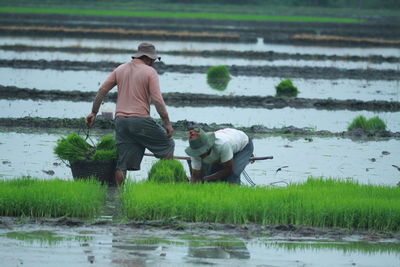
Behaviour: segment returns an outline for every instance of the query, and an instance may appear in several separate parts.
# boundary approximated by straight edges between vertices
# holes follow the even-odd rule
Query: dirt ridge
[[[288,98],[283,98],[271,96],[235,96],[227,95],[223,96],[207,94],[181,93],[163,93],[164,99],[167,105],[180,107],[183,106],[218,106],[241,107],[254,107],[270,109],[277,109],[286,107],[301,108],[308,108],[328,110],[341,110],[345,109],[350,110],[387,111],[393,112],[400,111],[400,102],[388,101],[379,101],[375,100],[369,101],[363,101],[351,99],[347,100],[327,99]],[[52,101],[56,100],[77,101],[93,101],[97,92],[84,92],[76,90],[72,91],[48,90],[43,90],[24,88],[20,88],[12,86],[4,86],[0,85],[0,99],[7,99],[12,100],[19,99],[48,100]],[[116,102],[117,97],[117,93],[113,92],[108,94],[106,100]]]
[[[298,128],[293,126],[289,126],[280,128],[270,128],[260,125],[255,125],[248,127],[235,127],[251,135],[279,135],[302,136],[329,137],[336,137],[356,139],[362,139],[391,138],[400,139],[400,132],[382,131],[365,131],[361,129],[341,132],[332,132],[324,130],[318,131],[308,128]],[[33,117],[11,118],[0,118],[0,127],[14,128],[25,127],[33,129],[39,129],[44,128],[48,129],[53,128],[80,129],[85,126],[85,118],[57,118],[51,117],[45,118]],[[230,127],[230,128],[234,127],[231,123],[219,124],[214,123],[208,124],[184,120],[175,122],[171,122],[174,130],[184,132],[195,127],[199,127],[207,131],[215,131],[219,129]],[[93,127],[95,129],[114,129],[114,120],[104,120],[99,117]],[[162,123],[159,119],[155,121]]]
[[[290,78],[319,79],[342,79],[349,78],[354,79],[377,80],[397,80],[400,75],[400,71],[396,70],[359,69],[343,69],[331,67],[309,67],[305,66],[301,67],[285,66],[239,66],[233,65],[228,67],[231,74],[235,76],[249,76]],[[0,60],[0,67],[20,68],[39,69],[70,70],[86,70],[109,71],[113,70],[122,63],[118,62],[98,61],[100,62],[89,62],[62,60],[55,60],[51,61],[45,60]],[[206,73],[211,66],[201,66],[165,64],[162,62],[156,62],[155,67],[160,74],[167,72],[188,73]]]
[[[385,62],[390,63],[400,63],[400,57],[392,56],[371,55],[369,56],[345,55],[346,56],[336,55],[312,54],[289,53],[270,51],[245,51],[223,50],[202,50],[166,51],[158,50],[159,54],[191,56],[210,57],[221,57],[225,58],[228,57],[252,59],[256,59],[270,61],[286,59],[299,60],[306,60],[323,61],[327,60],[334,61],[363,62],[381,63]],[[26,52],[37,51],[75,53],[87,53],[110,54],[132,54],[133,49],[124,49],[100,47],[83,47],[71,46],[65,47],[43,46],[17,45],[0,45],[1,50],[9,51]]]

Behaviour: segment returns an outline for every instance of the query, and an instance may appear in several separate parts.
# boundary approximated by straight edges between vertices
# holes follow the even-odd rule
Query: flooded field
[[[0,217],[0,255],[4,266],[193,266],[205,265],[242,266],[398,266],[400,261],[400,243],[399,233],[348,231],[341,229],[318,229],[289,225],[268,226],[252,225],[219,225],[208,223],[179,225],[175,227],[160,225],[154,227],[148,222],[121,222],[120,206],[114,204],[119,195],[115,189],[110,189],[104,213],[93,221],[71,221],[67,218],[16,218]],[[162,92],[169,93],[202,94],[217,96],[245,96],[262,97],[275,95],[275,87],[282,79],[291,78],[300,91],[299,98],[329,100],[386,101],[389,106],[400,101],[399,59],[400,50],[398,46],[376,47],[357,45],[336,47],[268,43],[259,35],[256,42],[238,43],[202,41],[181,41],[151,40],[160,52],[164,68],[159,75]],[[252,134],[256,156],[273,156],[272,160],[257,161],[247,166],[246,171],[256,185],[284,187],[288,184],[305,182],[309,176],[353,180],[363,184],[395,186],[400,182],[399,161],[400,139],[392,135],[389,139],[366,135],[361,138],[340,138],[331,133],[328,138],[315,135],[288,134],[284,136],[275,134]],[[96,92],[109,73],[111,64],[129,61],[131,54],[116,52],[110,53],[47,51],[51,48],[107,48],[135,50],[142,38],[120,39],[106,38],[34,37],[28,33],[17,37],[0,36],[0,45],[48,47],[43,50],[22,51],[0,48],[0,61],[4,63],[0,69],[0,87],[15,86],[17,90],[27,89]],[[353,101],[346,106],[316,109],[284,106],[280,108],[235,107],[227,105],[198,106],[188,102],[168,105],[171,121],[187,120],[202,123],[230,124],[239,127],[258,125],[271,128],[289,126],[305,128],[310,132],[324,130],[336,133],[344,132],[356,116],[363,115],[368,118],[378,116],[384,120],[390,132],[400,132],[400,113],[398,109],[352,108]],[[0,179],[10,179],[27,176],[49,179],[73,180],[71,170],[65,163],[57,159],[53,151],[56,142],[59,138],[79,129],[67,129],[37,128],[15,125],[0,127]],[[85,117],[91,108],[91,102],[62,98],[56,101],[21,97],[11,98],[0,94],[0,118],[47,117],[63,119]],[[207,82],[205,66],[228,65],[234,73],[225,90],[219,91],[212,89]],[[139,172],[128,172],[128,178],[135,181],[145,180],[156,158],[145,156]],[[184,150],[188,144],[185,132],[176,131],[174,138],[176,145],[175,155],[186,156]],[[233,52],[250,52],[281,53],[278,59],[232,56]],[[97,138],[114,130],[92,130],[92,138]],[[187,53],[197,51],[219,52],[218,56]],[[109,101],[101,108],[115,109],[115,104]],[[8,16],[7,24],[18,23]],[[151,116],[159,118],[153,106]],[[183,162],[187,175],[189,171],[187,164]],[[82,21],[77,19],[74,24],[79,25]],[[338,59],[325,59],[334,55]],[[52,64],[35,64],[47,61]]]

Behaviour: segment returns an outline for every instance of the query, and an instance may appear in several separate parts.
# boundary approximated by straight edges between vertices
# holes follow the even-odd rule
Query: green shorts
[[[151,118],[126,117],[119,117],[115,119],[116,143],[118,155],[117,168],[119,170],[140,170],[140,165],[146,148],[154,154],[158,158],[164,158],[170,153],[174,151],[175,144],[173,139],[167,137],[167,133],[165,129]]]

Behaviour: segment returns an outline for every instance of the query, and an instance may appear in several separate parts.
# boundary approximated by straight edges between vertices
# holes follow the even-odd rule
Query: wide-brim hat
[[[207,133],[205,132],[201,129],[195,129],[190,131],[189,132],[189,145],[190,146],[185,149],[186,154],[193,157],[197,157],[205,153],[214,145],[215,141],[215,133],[213,132]]]
[[[131,57],[134,58],[138,58],[142,56],[146,56],[154,60],[159,59],[157,60],[161,60],[161,57],[157,55],[156,50],[154,45],[150,43],[140,43],[138,47],[138,51]]]

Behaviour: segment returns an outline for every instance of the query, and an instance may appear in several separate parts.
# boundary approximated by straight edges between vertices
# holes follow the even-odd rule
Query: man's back
[[[116,111],[116,117],[150,117],[150,103],[153,101],[164,103],[160,90],[159,81],[157,73],[152,67],[148,66],[141,61],[136,59],[121,65],[115,69],[102,86],[108,87],[118,85],[118,97]]]

